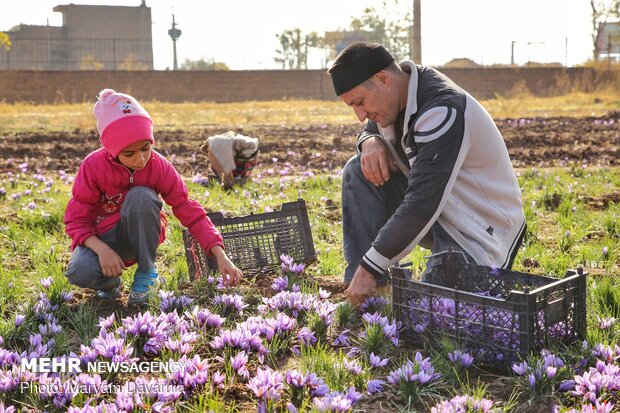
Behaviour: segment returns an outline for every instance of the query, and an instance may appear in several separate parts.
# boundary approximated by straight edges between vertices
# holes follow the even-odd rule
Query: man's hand
[[[365,299],[376,294],[377,286],[375,278],[366,270],[363,267],[359,266],[350,284],[346,291],[347,296],[350,302],[355,306],[361,305]]]
[[[219,272],[222,276],[224,285],[229,286],[233,286],[238,284],[243,276],[243,274],[241,270],[237,268],[227,256],[222,248],[219,245],[212,248],[211,252],[216,258]]]
[[[365,178],[370,182],[376,186],[381,186],[388,181],[390,174],[390,157],[384,143],[378,138],[372,137],[365,140],[361,146],[361,153],[360,158],[362,171]]]

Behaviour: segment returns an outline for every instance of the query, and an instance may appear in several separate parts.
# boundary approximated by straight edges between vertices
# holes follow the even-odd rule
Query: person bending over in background
[[[155,261],[158,245],[164,240],[167,221],[163,215],[161,198],[172,207],[173,213],[207,252],[214,255],[225,284],[233,285],[238,283],[243,274],[226,256],[222,238],[198,202],[188,197],[188,189],[173,165],[153,149],[153,124],[148,112],[131,96],[107,88],[101,91],[94,108],[101,143],[103,147],[87,155],[81,164],[72,188],[72,197],[67,206],[65,216],[66,232],[72,240],[72,255],[65,275],[72,284],[95,290],[100,298],[118,298],[122,295],[120,277],[125,267],[138,262],[128,301],[129,306],[138,306],[147,302],[150,297],[149,289],[155,285],[158,275]]]
[[[343,230],[344,251],[347,262],[344,278],[349,298],[355,305],[376,292],[377,284],[385,285],[390,281],[385,272],[390,265],[406,256],[419,244],[436,253],[449,249],[463,252],[468,261],[482,265],[510,268],[524,235],[526,226],[520,189],[503,138],[489,114],[475,99],[438,71],[406,61],[396,64],[392,55],[381,44],[357,43],[348,47],[339,54],[329,70],[335,91],[344,103],[351,107],[360,121],[368,120],[358,138],[355,155],[344,166],[342,186]]]

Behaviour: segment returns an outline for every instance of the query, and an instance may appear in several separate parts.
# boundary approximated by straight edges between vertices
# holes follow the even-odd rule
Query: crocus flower
[[[287,276],[283,276],[281,277],[277,277],[274,281],[271,286],[272,289],[277,292],[285,290],[288,288],[288,278]]]
[[[370,396],[371,395],[375,393],[383,391],[383,386],[387,383],[383,380],[377,379],[372,379],[374,380],[369,380],[367,384],[367,392]]]
[[[447,413],[466,412],[489,413],[493,413],[503,411],[500,409],[492,409],[494,403],[490,400],[482,398],[481,400],[468,395],[457,395],[450,400],[441,402],[431,408],[431,413]]]
[[[250,374],[247,367],[248,357],[245,351],[240,351],[238,354],[230,358],[230,362],[233,369],[238,375],[244,379],[248,379]]]
[[[616,318],[614,317],[607,317],[603,318],[599,317],[595,317],[598,319],[598,327],[602,330],[607,330],[616,322]]]
[[[21,314],[17,314],[15,318],[15,327],[18,327],[22,325],[26,317],[26,316]]]
[[[52,282],[52,278],[51,277],[41,278],[40,282],[43,287],[47,289],[51,286]]]
[[[349,336],[348,336],[351,331],[347,329],[347,330],[342,331],[340,335],[336,338],[332,344],[334,346],[349,346]]]
[[[472,365],[474,359],[469,353],[458,350],[453,352],[448,354],[448,357],[451,362],[456,365],[460,365],[462,368],[466,369]]]
[[[283,377],[279,372],[271,370],[268,366],[265,368],[259,368],[255,377],[251,378],[248,384],[248,388],[253,391],[256,397],[262,402],[267,401],[278,400],[280,397],[283,390]]]
[[[379,356],[377,356],[373,353],[371,352],[369,356],[369,361],[371,366],[375,368],[385,367],[384,366],[389,362],[388,358],[383,359]]]

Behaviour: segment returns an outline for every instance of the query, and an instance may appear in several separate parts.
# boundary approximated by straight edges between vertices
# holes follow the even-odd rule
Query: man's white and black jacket
[[[411,72],[402,138],[396,137],[394,127],[382,128],[372,121],[368,121],[358,140],[358,148],[366,138],[379,135],[388,145],[400,146],[397,150],[405,153],[409,164],[400,169],[408,173],[408,184],[403,202],[381,230],[360,264],[375,276],[383,275],[391,264],[408,255],[427,233],[435,222],[439,222],[452,238],[480,264],[505,268],[511,264],[525,229],[521,192],[503,138],[489,114],[476,100],[439,72],[431,68],[415,65],[410,61],[401,63],[403,70]]]

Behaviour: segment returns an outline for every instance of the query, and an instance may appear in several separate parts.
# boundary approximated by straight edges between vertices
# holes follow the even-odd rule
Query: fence
[[[204,101],[223,102],[234,102],[256,100],[305,99],[336,100],[330,78],[325,70],[273,70],[251,71],[131,71],[127,70],[47,71],[0,70],[0,99],[9,102],[24,102],[41,103],[90,101],[103,88],[108,87],[134,94],[144,100],[156,100],[168,102]],[[620,70],[610,71],[598,71],[587,68],[497,68],[478,69],[447,69],[441,71],[478,99],[492,98],[497,94],[507,97],[516,86],[521,90],[526,89],[539,96],[550,95],[562,85],[571,88],[575,86],[586,91],[601,84],[614,81],[616,85],[620,84]]]
[[[0,49],[0,70],[153,70],[152,40],[138,39],[73,39],[51,38],[14,38],[10,50]]]

